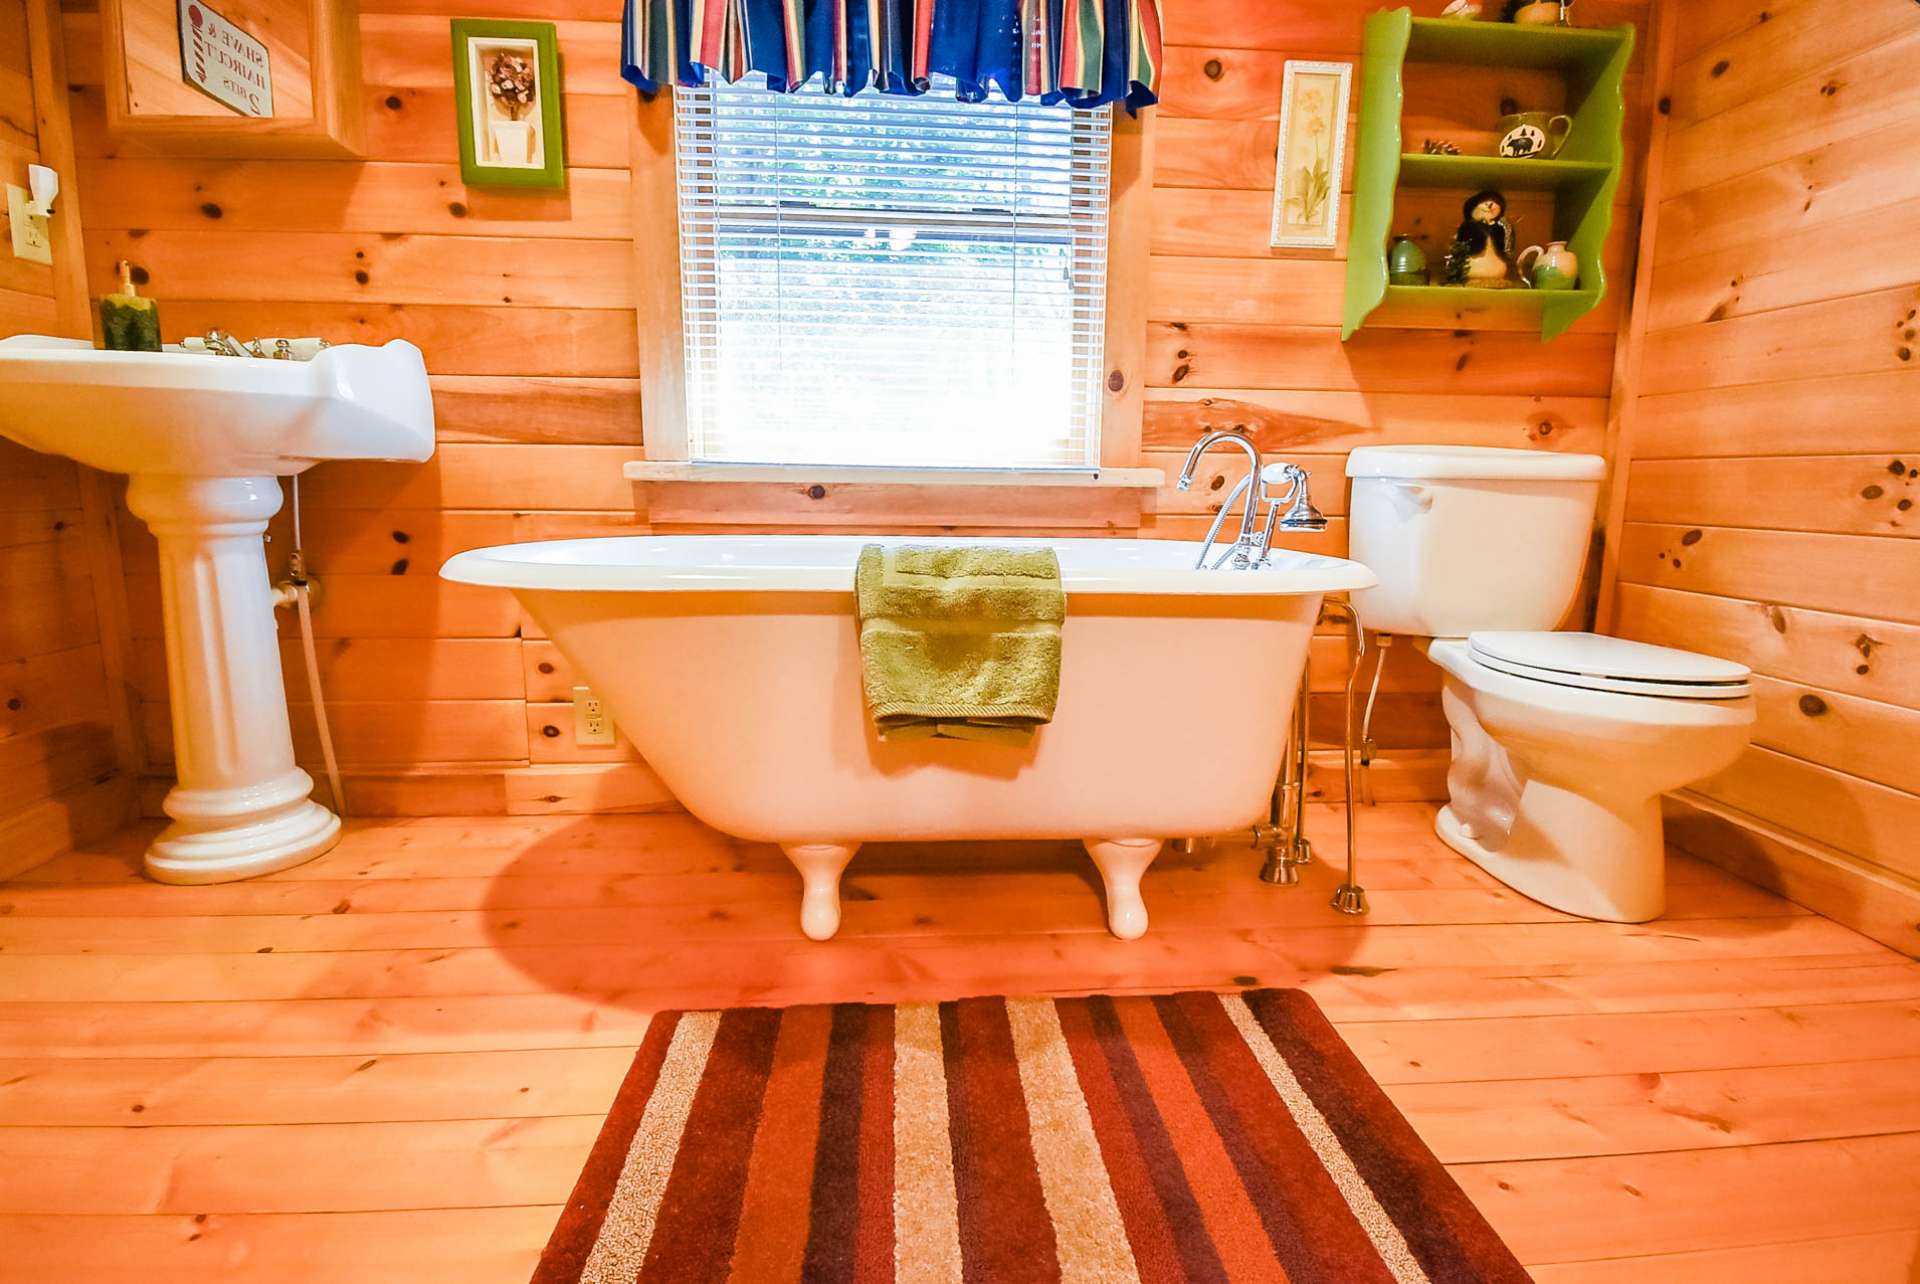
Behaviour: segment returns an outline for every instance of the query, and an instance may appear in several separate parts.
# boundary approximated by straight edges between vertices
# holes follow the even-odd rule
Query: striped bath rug
[[[1524,1281],[1529,1277],[1303,991],[1268,990],[1237,994],[1025,999],[665,1013],[651,1025],[536,1272],[535,1282],[740,1281],[1214,1281]]]

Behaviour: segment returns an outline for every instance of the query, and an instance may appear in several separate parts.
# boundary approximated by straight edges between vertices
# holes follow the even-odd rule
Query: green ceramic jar
[[[1426,285],[1428,281],[1428,260],[1422,248],[1409,237],[1402,236],[1395,240],[1388,254],[1388,273],[1390,283],[1396,285]]]

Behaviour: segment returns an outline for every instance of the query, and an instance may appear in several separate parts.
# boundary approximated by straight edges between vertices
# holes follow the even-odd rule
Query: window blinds
[[[1110,111],[1000,101],[963,105],[939,78],[925,97],[835,97],[815,89],[779,96],[747,83],[674,90],[690,459],[746,462],[1083,469],[1096,466],[1103,366]]]

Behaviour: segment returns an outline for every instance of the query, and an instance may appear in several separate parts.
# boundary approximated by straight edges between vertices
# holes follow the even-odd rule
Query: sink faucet
[[[286,360],[308,360],[332,345],[325,339],[305,339],[297,341],[286,338],[259,338],[245,342],[217,327],[208,329],[204,337],[187,337],[180,346],[186,351],[211,355],[238,358]]]
[[[1311,503],[1308,471],[1293,463],[1263,466],[1258,449],[1245,435],[1229,432],[1214,432],[1202,438],[1191,450],[1176,485],[1179,490],[1189,490],[1201,456],[1219,442],[1234,442],[1249,454],[1250,470],[1234,487],[1216,513],[1196,562],[1196,569],[1205,568],[1219,531],[1235,503],[1244,499],[1240,534],[1230,550],[1214,563],[1216,568],[1230,559],[1233,569],[1257,569],[1268,562],[1276,531],[1316,532],[1328,529],[1328,519]],[[1256,536],[1254,528],[1260,502],[1269,504],[1264,530]]]
[[[216,355],[245,358],[255,358],[258,354],[226,332],[216,327],[208,329],[204,341],[206,348]]]

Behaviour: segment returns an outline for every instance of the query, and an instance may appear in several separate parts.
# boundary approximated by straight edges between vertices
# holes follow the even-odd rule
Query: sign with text
[[[178,0],[179,30],[183,76],[186,82],[242,114],[254,117],[273,116],[271,78],[268,50],[264,44],[208,7],[202,0]]]

